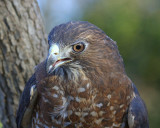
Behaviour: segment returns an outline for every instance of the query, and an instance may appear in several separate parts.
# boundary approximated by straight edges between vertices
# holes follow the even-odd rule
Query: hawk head
[[[100,75],[102,73],[123,72],[124,72],[123,62],[120,56],[115,42],[111,39],[100,29],[94,25],[90,23],[83,21],[79,21],[77,22],[69,22],[65,24],[62,24],[54,28],[53,29],[50,33],[48,38],[49,48],[49,52],[46,63],[46,69],[48,74],[51,75],[59,75],[66,78],[70,79],[74,77],[79,78],[77,77],[80,72],[83,73],[85,70],[85,74],[86,74],[92,71],[92,75]]]

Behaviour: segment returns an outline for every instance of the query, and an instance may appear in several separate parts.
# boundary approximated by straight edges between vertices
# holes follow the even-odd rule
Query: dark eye
[[[73,50],[76,52],[82,52],[84,50],[85,46],[83,43],[78,43],[74,45],[73,46]]]

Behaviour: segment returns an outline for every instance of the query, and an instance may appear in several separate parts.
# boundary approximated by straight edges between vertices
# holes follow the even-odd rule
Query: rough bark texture
[[[26,82],[32,74],[34,70],[34,66],[44,59],[46,55],[47,46],[44,32],[42,20],[40,15],[40,11],[36,0],[0,0],[0,120],[4,128],[16,128],[15,117],[17,108],[19,101],[20,95],[24,88]]]

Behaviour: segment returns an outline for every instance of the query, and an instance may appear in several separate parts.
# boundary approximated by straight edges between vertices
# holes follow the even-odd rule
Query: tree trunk
[[[46,57],[47,48],[43,25],[41,17],[39,8],[36,0],[0,0],[0,128],[1,126],[1,122],[4,128],[16,128],[15,118],[16,112],[18,106],[20,95],[24,88],[26,82],[32,74],[36,65]]]

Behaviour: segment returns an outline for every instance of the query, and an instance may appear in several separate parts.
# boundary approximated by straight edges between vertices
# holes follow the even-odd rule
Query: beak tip
[[[53,66],[51,64],[48,69],[49,72]]]
[[[47,73],[50,74],[52,72],[53,68],[53,66],[51,64],[47,69]]]

